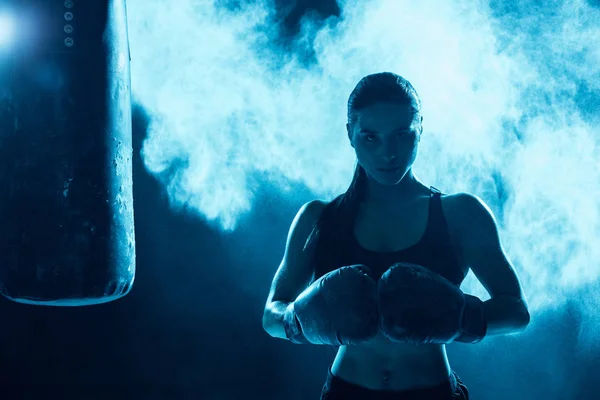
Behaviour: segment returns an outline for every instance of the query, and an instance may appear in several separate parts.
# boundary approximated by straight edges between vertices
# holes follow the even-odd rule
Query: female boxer
[[[357,156],[356,170],[348,190],[330,202],[312,201],[301,207],[290,227],[284,257],[274,277],[264,312],[263,327],[271,336],[297,343],[340,346],[322,391],[321,399],[469,399],[468,391],[448,362],[445,346],[449,342],[477,343],[487,336],[518,332],[528,325],[530,316],[518,278],[502,247],[494,217],[487,206],[476,196],[464,193],[445,194],[420,182],[412,171],[423,129],[420,99],[412,85],[402,77],[388,72],[366,76],[357,84],[348,101],[348,139]],[[458,289],[470,268],[491,297],[485,302]]]

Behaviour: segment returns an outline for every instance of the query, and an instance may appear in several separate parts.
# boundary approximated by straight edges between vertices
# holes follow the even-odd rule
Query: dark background
[[[134,112],[134,189],[137,242],[137,277],[131,293],[121,300],[98,306],[79,308],[56,308],[22,305],[0,298],[1,329],[0,368],[1,399],[14,398],[43,391],[65,394],[77,394],[77,398],[150,399],[316,399],[335,351],[325,347],[299,346],[271,338],[261,328],[262,310],[272,276],[281,258],[288,226],[299,206],[311,197],[309,192],[300,186],[291,198],[284,198],[263,185],[253,214],[245,218],[234,234],[222,234],[191,214],[170,212],[166,195],[157,181],[145,171],[139,152],[145,135],[147,120],[144,110],[136,106]],[[451,363],[469,387],[475,399],[600,399],[600,376],[597,350],[581,347],[577,339],[583,317],[575,306],[535,316],[534,324],[523,334],[489,339],[479,345],[448,345]],[[283,22],[282,45],[296,33],[299,20],[308,10],[324,17],[340,12],[333,1],[305,0],[280,8]]]

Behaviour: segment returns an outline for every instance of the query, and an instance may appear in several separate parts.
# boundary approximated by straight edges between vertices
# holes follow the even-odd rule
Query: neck
[[[413,172],[410,168],[401,181],[394,185],[390,186],[382,185],[369,177],[367,183],[365,200],[368,201],[386,203],[396,203],[409,200],[419,193],[419,188],[420,184]]]

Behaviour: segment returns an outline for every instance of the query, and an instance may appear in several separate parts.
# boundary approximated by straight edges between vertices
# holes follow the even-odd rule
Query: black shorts
[[[330,369],[321,393],[321,400],[368,400],[469,400],[469,392],[467,388],[455,372],[452,372],[448,380],[438,385],[426,388],[403,391],[388,391],[372,390],[353,384],[333,375]]]

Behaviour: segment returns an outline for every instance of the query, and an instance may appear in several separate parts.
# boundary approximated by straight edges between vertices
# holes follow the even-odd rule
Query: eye
[[[377,135],[372,134],[368,134],[364,136],[366,141],[368,142],[372,142],[376,140],[377,140]]]

